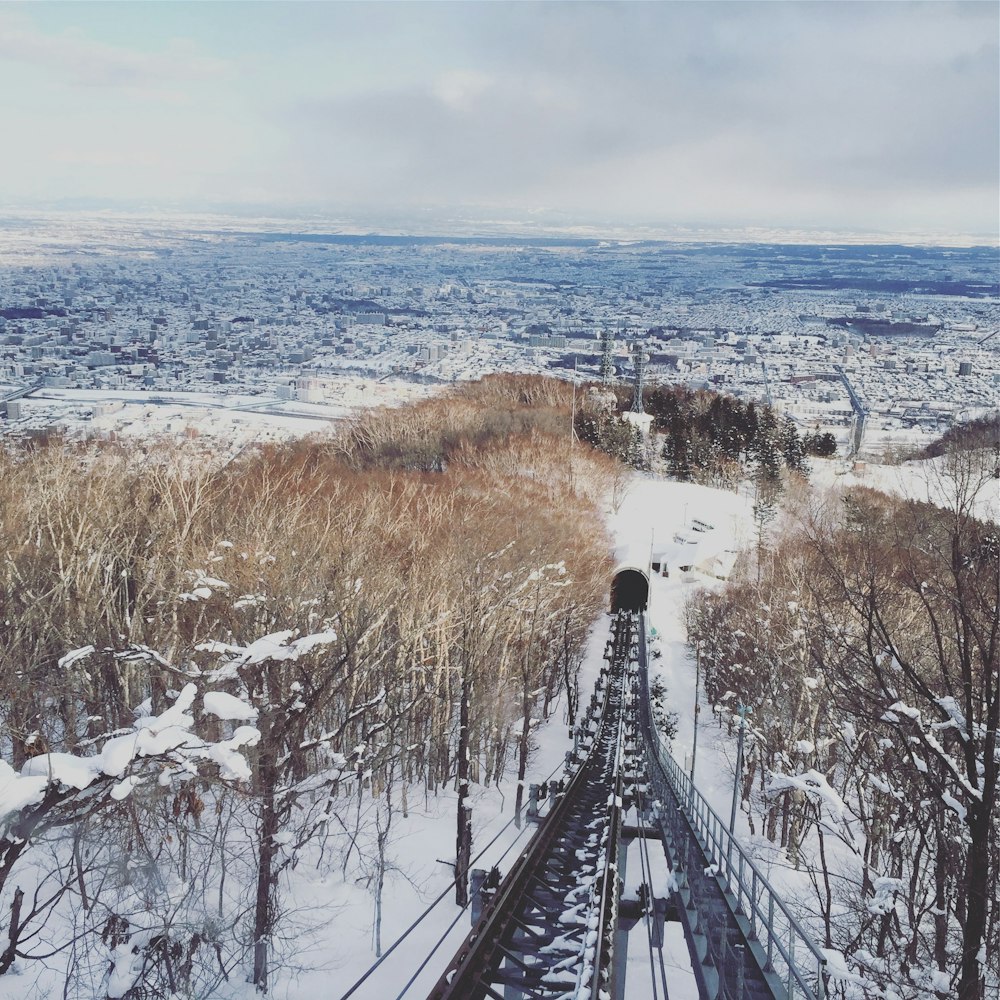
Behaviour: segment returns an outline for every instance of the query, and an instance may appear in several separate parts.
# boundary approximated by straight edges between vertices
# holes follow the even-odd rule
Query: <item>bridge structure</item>
[[[43,387],[44,383],[44,379],[40,379],[30,385],[16,388],[0,395],[0,407],[5,407],[7,403],[21,399],[30,395]]]
[[[624,564],[616,570],[611,595],[611,623],[602,666],[591,699],[573,729],[562,778],[530,787],[527,821],[538,829],[503,877],[497,869],[472,871],[472,928],[427,996],[434,1000],[626,1000],[629,936],[640,924],[649,950],[654,996],[669,1000],[671,977],[662,958],[666,921],[678,923],[684,935],[692,971],[682,971],[688,993],[692,974],[701,1000],[826,1000],[828,989],[827,959],[767,877],[674,758],[656,726],[649,695],[647,628],[648,579],[638,567]],[[632,844],[638,844],[642,878],[636,891],[624,892],[626,870]],[[670,871],[670,878],[653,878],[652,851],[662,852],[660,867]],[[366,973],[342,998],[361,996]],[[659,950],[662,991],[657,990],[654,950]]]
[[[849,444],[849,457],[857,456],[860,451],[868,415],[867,409],[855,390],[844,368],[840,365],[832,366],[842,382],[848,394],[854,413]]]

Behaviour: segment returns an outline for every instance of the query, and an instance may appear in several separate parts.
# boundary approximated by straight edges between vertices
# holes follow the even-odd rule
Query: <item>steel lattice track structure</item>
[[[616,866],[622,812],[624,710],[625,688],[631,656],[638,638],[639,618],[634,613],[618,612],[612,620],[612,634],[597,689],[605,697],[592,699],[583,730],[593,735],[581,764],[526,850],[499,887],[480,924],[473,929],[428,997],[434,1000],[474,1000],[519,995],[536,998],[597,997],[609,980],[619,890]]]
[[[645,614],[627,610],[614,613],[603,668],[584,720],[577,730],[578,748],[566,757],[577,768],[563,794],[556,799],[531,842],[488,901],[482,919],[473,928],[430,993],[429,1000],[610,1000],[623,1000],[625,969],[614,970],[616,931],[624,946],[625,912],[619,924],[620,846],[640,832],[622,825],[623,812],[633,798],[644,818],[644,836],[660,841],[677,885],[669,912],[683,927],[699,992],[707,1000],[823,1000],[826,990],[825,958],[719,818],[690,783],[656,733],[648,702]]]

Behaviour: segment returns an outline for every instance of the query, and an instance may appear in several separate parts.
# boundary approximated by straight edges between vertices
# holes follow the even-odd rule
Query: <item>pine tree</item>
[[[785,416],[780,426],[780,445],[783,458],[786,466],[789,470],[797,472],[805,472],[807,467],[806,458],[806,451],[802,439],[799,435],[794,423],[790,417]]]

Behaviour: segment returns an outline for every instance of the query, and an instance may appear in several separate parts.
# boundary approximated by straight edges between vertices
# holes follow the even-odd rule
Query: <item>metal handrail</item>
[[[808,933],[790,911],[763,873],[690,779],[661,740],[652,719],[648,696],[648,679],[646,651],[646,620],[643,614],[640,631],[640,668],[647,691],[645,710],[649,733],[653,742],[654,758],[678,800],[681,810],[711,863],[716,869],[716,877],[724,880],[724,888],[735,900],[735,912],[747,914],[753,936],[765,940],[766,956],[765,973],[776,971],[774,965],[775,951],[786,966],[785,983],[789,1000],[797,996],[797,986],[806,1000],[825,1000],[827,959]],[[776,926],[776,912],[784,916],[787,941]],[[796,957],[796,942],[801,942],[807,955],[803,960]],[[805,968],[809,955],[814,961]]]

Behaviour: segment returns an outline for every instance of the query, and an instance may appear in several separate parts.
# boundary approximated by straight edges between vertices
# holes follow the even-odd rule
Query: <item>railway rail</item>
[[[640,627],[639,615],[622,610],[612,618],[612,634],[598,686],[582,728],[589,744],[574,751],[570,758],[577,766],[563,793],[557,797],[528,848],[487,903],[482,920],[474,927],[429,995],[432,1000],[472,1000],[519,997],[584,1000],[608,994],[619,890],[617,861],[626,774],[624,748],[626,691]]]

